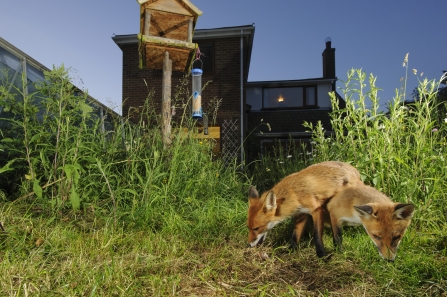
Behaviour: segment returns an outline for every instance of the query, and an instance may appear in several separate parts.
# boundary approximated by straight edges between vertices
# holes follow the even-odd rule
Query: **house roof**
[[[194,35],[194,39],[198,39],[223,38],[233,37],[248,36],[252,39],[250,40],[253,41],[255,29],[254,24],[250,25],[236,26],[205,29],[199,29],[195,30]]]
[[[309,78],[311,79],[289,80],[267,81],[257,81],[247,82],[246,87],[282,87],[301,86],[308,85],[312,84],[312,85],[316,84],[329,83],[331,84],[338,80],[336,79],[338,78]]]
[[[223,38],[246,37],[248,49],[247,66],[249,72],[255,29],[254,24],[248,25],[228,27],[217,28],[209,29],[197,29],[194,31],[193,42],[200,42],[201,40],[205,40]],[[113,40],[121,49],[123,45],[130,44],[137,44],[138,42],[137,34],[130,34],[126,35],[116,35],[112,37]]]
[[[228,27],[209,29],[195,29],[194,34],[193,40],[195,41],[207,39],[221,38],[238,37],[243,36],[247,36],[249,41],[250,53],[253,43],[255,28],[253,25],[248,25],[246,26],[240,26]],[[138,43],[137,34],[127,34],[125,35],[116,35],[112,37],[113,41],[121,48],[121,46],[127,44]]]

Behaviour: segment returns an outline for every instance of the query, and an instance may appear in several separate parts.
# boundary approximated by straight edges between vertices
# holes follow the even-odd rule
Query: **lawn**
[[[379,111],[375,78],[357,70],[350,71],[343,93],[347,107],[339,110],[333,95],[332,123],[336,135],[326,138],[320,126],[306,125],[314,135],[310,148],[276,147],[272,153],[243,167],[238,164],[225,165],[213,156],[212,143],[203,143],[181,129],[174,129],[172,145],[167,149],[163,145],[158,128],[147,128],[152,111],[148,105],[141,110],[140,125],[117,121],[112,132],[103,134],[100,121],[82,97],[75,96],[67,71],[62,68],[46,74],[47,82],[36,86],[38,93],[26,94],[20,103],[2,85],[0,105],[8,107],[13,116],[8,119],[9,127],[3,131],[0,145],[3,161],[0,165],[1,184],[0,191],[0,296],[447,296],[447,204],[445,198],[447,183],[446,107],[437,92],[439,85],[429,81],[421,81],[418,100],[403,105],[399,91],[386,112]],[[383,261],[363,227],[344,227],[343,252],[335,251],[329,230],[325,232],[324,241],[329,256],[317,259],[311,236],[305,238],[295,250],[289,247],[293,222],[288,221],[274,228],[261,247],[247,248],[247,198],[249,186],[255,184],[260,192],[267,190],[282,178],[311,164],[326,160],[337,160],[350,163],[358,169],[364,182],[380,190],[396,201],[410,202],[416,205],[414,218],[400,246],[395,263]],[[40,114],[36,104],[45,110]],[[185,119],[184,125],[193,125]]]

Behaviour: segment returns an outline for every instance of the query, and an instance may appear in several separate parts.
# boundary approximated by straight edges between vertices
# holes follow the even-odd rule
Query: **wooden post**
[[[163,69],[162,92],[162,132],[164,148],[168,148],[171,144],[171,86],[172,64],[172,60],[170,60],[168,51],[165,51],[165,54],[163,62]]]
[[[145,10],[144,28],[143,30],[144,34],[145,35],[149,36],[150,34],[150,27],[151,13],[149,9],[147,7]]]

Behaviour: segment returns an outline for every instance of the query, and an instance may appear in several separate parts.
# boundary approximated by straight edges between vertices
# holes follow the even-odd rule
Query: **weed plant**
[[[347,108],[338,110],[334,96],[332,118],[335,134],[334,138],[325,138],[320,127],[307,126],[314,134],[312,150],[307,155],[305,148],[290,149],[278,146],[271,155],[253,163],[253,175],[246,176],[238,166],[226,167],[218,160],[213,161],[212,144],[195,138],[194,123],[187,119],[185,111],[172,134],[172,146],[163,148],[158,118],[153,109],[154,94],[150,89],[146,104],[139,108],[136,123],[107,114],[111,129],[104,129],[103,120],[84,94],[75,91],[67,70],[60,68],[46,74],[46,81],[36,86],[37,93],[21,94],[22,100],[0,87],[0,104],[11,112],[0,141],[3,159],[0,168],[2,192],[0,210],[0,296],[322,296],[441,295],[446,293],[447,242],[444,213],[447,206],[441,192],[445,187],[445,171],[443,164],[445,153],[445,123],[437,108],[436,85],[426,81],[421,82],[420,92],[424,99],[402,106],[398,91],[388,113],[379,112],[374,76],[369,78],[370,90],[363,96],[365,73],[351,70],[344,92]],[[266,190],[283,177],[312,163],[325,160],[349,161],[360,170],[363,179],[399,201],[411,201],[417,205],[415,220],[403,241],[395,263],[386,263],[380,259],[370,240],[361,228],[347,230],[344,240],[345,252],[335,252],[326,261],[316,258],[311,241],[304,241],[295,252],[286,248],[292,225],[286,223],[274,229],[263,248],[246,249],[246,194],[250,182]],[[175,91],[175,102],[188,103],[188,92],[181,86]],[[331,252],[331,236],[325,236],[325,245]],[[366,106],[366,98],[372,101],[371,107]]]
[[[251,178],[251,183],[256,186],[257,189],[260,193],[274,187],[272,186],[286,176],[305,168],[313,163],[313,152],[308,147],[303,144],[301,145],[296,145],[293,139],[290,139],[286,142],[276,142],[272,150],[266,150],[261,157],[248,165],[248,171]]]
[[[333,110],[331,114],[335,137],[325,137],[321,124],[314,127],[310,124],[306,124],[313,132],[315,161],[332,160],[342,160],[350,163],[360,170],[363,181],[382,191],[397,201],[416,203],[418,207],[414,224],[419,228],[430,226],[443,226],[445,222],[444,214],[447,207],[443,193],[447,185],[445,161],[447,150],[446,136],[447,132],[447,115],[444,111],[442,118],[439,111],[443,111],[445,102],[439,102],[437,94],[438,84],[434,81],[422,80],[417,90],[423,99],[402,103],[402,93],[397,90],[394,101],[389,103],[387,112],[379,110],[378,88],[375,84],[376,78],[370,74],[367,89],[366,74],[360,70],[350,70],[343,92],[347,108],[339,109],[337,99],[332,93],[331,97]]]

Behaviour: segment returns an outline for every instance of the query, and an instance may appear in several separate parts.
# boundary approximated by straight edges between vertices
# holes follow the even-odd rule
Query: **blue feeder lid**
[[[197,111],[193,113],[192,118],[195,119],[202,119],[202,115],[201,111]]]
[[[201,69],[196,68],[192,69],[191,73],[193,74],[191,75],[202,75],[203,72],[202,69]]]

